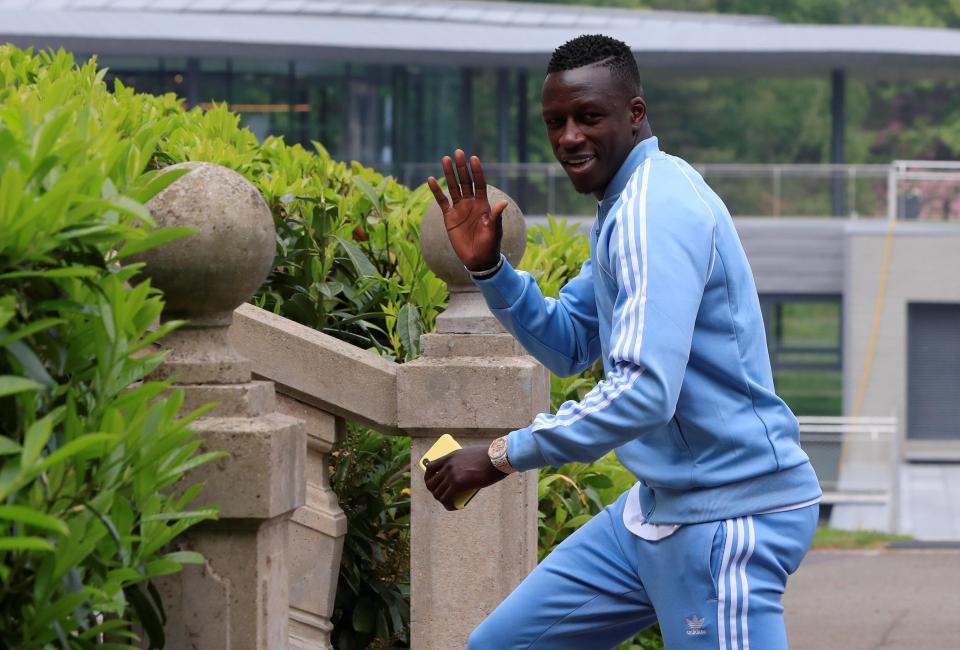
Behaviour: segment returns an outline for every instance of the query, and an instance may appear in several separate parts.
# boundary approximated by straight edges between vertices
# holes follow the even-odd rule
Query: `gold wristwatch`
[[[491,443],[488,449],[488,455],[491,462],[496,468],[505,474],[509,474],[516,471],[514,467],[510,464],[507,453],[508,449],[507,437],[503,436],[496,439]]]

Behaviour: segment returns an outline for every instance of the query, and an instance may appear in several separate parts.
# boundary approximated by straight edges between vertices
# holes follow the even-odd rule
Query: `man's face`
[[[545,79],[542,94],[542,114],[554,153],[578,192],[595,194],[599,198],[636,143],[639,129],[645,115],[645,106],[642,99],[631,97],[611,74],[610,67],[594,64],[570,70],[548,74]]]

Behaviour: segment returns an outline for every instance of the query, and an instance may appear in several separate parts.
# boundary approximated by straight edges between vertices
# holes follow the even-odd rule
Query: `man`
[[[580,372],[602,357],[606,376],[582,401],[565,403],[556,414],[540,414],[532,424],[495,441],[488,449],[469,447],[430,464],[424,478],[433,495],[449,509],[456,494],[492,484],[512,472],[575,461],[591,462],[612,449],[639,482],[557,547],[471,635],[470,648],[608,648],[658,621],[667,647],[775,650],[787,647],[779,596],[810,545],[818,517],[819,483],[799,443],[797,419],[775,394],[756,287],[730,216],[721,200],[686,162],[661,152],[649,124],[635,60],[625,43],[603,36],[580,36],[554,51],[543,87],[542,112],[552,149],[576,189],[599,199],[589,259],[555,299],[544,298],[531,276],[514,270],[500,253],[500,216],[506,204],[489,205],[480,160],[471,157],[472,182],[462,150],[442,162],[452,201],[447,200],[434,177],[427,180],[443,212],[450,240],[499,321],[542,363],[559,376]]]

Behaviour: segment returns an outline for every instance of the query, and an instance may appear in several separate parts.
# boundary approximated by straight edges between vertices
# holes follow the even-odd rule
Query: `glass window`
[[[812,297],[808,298],[763,296],[761,300],[767,334],[767,340],[777,393],[789,405],[796,415],[842,415],[842,329],[840,297]]]
[[[249,128],[261,141],[270,135],[287,135],[291,130],[291,101],[290,64],[285,61],[265,61],[245,59],[240,59],[233,62],[230,109],[241,115],[241,124]]]
[[[182,97],[187,93],[185,88],[187,59],[182,57],[136,57],[100,56],[97,61],[101,67],[106,67],[110,69],[104,80],[112,87],[113,80],[119,78],[123,84],[132,87],[138,91],[157,95],[173,92]]]

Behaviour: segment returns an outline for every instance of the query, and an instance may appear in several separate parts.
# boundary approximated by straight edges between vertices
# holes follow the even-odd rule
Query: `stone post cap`
[[[420,236],[421,248],[424,258],[431,270],[452,288],[466,285],[472,288],[473,284],[468,272],[454,252],[445,228],[441,209],[435,201],[431,200],[422,220]],[[512,265],[518,264],[522,258],[526,247],[526,225],[521,211],[514,200],[504,192],[492,185],[487,185],[487,192],[490,206],[506,199],[508,204],[502,216],[503,235],[500,249]],[[445,191],[446,197],[450,200],[449,192]]]
[[[160,227],[181,226],[192,229],[195,233],[135,256],[134,260],[146,262],[145,273],[164,294],[166,305],[163,318],[182,318],[190,320],[193,326],[221,326],[229,324],[233,310],[247,300],[261,285],[272,267],[276,248],[276,233],[272,215],[260,192],[244,177],[231,169],[211,163],[187,162],[172,166],[168,169],[187,168],[191,170],[152,198],[146,205]]]

